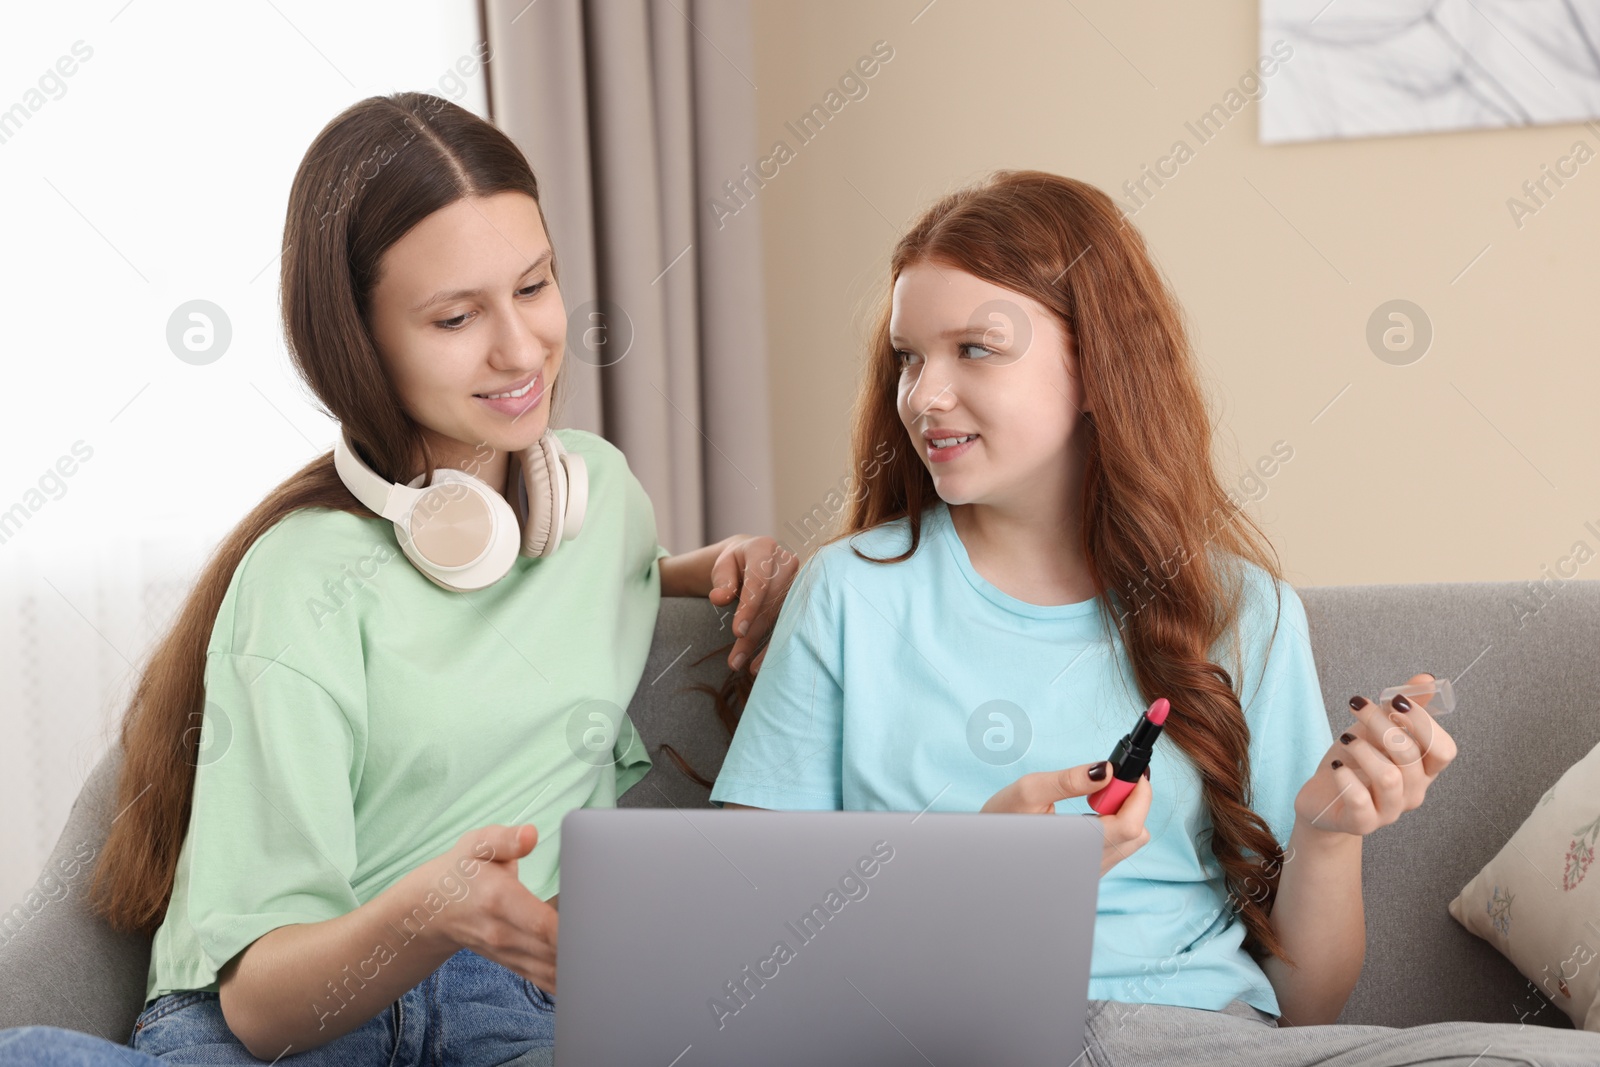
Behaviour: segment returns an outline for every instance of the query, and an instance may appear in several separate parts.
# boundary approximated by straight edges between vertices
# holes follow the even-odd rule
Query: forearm
[[[1318,1025],[1336,1021],[1359,977],[1365,952],[1364,906],[1362,899],[1362,838],[1358,835],[1316,829],[1297,817],[1291,836],[1270,921],[1289,956],[1297,963],[1293,969],[1274,956],[1262,964],[1280,1003],[1280,1026]]]
[[[221,975],[221,1007],[228,1026],[254,1056],[267,1061],[324,1044],[363,1025],[438,968],[458,947],[445,936],[439,914],[431,913],[424,903],[430,893],[452,905],[437,888],[438,872],[424,864],[351,913],[330,920],[279,927],[257,939],[225,967]]]
[[[660,596],[708,596],[711,591],[711,571],[714,563],[726,546],[736,539],[736,535],[687,553],[660,558]]]

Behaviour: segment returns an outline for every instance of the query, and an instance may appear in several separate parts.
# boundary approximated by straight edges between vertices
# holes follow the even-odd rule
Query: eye
[[[457,332],[465,325],[468,315],[464,313],[449,319],[436,322],[436,326],[448,332]],[[534,297],[551,283],[546,279],[524,288],[517,290],[517,295],[527,297]]]
[[[974,358],[987,358],[998,354],[995,350],[979,344],[973,343],[967,343],[958,346],[958,351],[963,352],[970,350],[975,350],[982,355]]]
[[[905,367],[908,362],[917,358],[914,353],[903,349],[893,349],[892,352],[897,367]]]

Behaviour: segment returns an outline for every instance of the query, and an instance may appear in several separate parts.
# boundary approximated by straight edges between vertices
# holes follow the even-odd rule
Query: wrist
[[[454,920],[459,909],[442,888],[450,885],[453,874],[458,882],[463,880],[456,870],[452,853],[445,853],[419,864],[395,883],[384,895],[394,894],[390,906],[384,909],[391,917],[391,928],[408,944],[413,943],[443,960],[464,946],[457,935]],[[417,918],[429,917],[419,928]],[[437,900],[445,902],[443,907],[438,907]],[[436,899],[430,909],[430,896]]]
[[[1297,814],[1291,830],[1291,847],[1308,848],[1324,852],[1347,851],[1353,849],[1359,851],[1363,836],[1335,829],[1327,829],[1316,827],[1307,819]]]
[[[661,596],[682,596],[705,597],[713,592],[712,573],[716,562],[725,550],[746,535],[734,534],[714,543],[687,553],[663,557],[658,562]]]

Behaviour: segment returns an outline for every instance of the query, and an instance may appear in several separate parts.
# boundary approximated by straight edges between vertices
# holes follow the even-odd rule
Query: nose
[[[513,306],[508,313],[498,316],[500,327],[492,338],[489,363],[504,372],[526,373],[542,366],[552,354],[552,347],[526,315]]]
[[[949,410],[955,402],[951,378],[940,360],[925,360],[920,369],[907,397],[912,419],[917,419],[929,412]]]

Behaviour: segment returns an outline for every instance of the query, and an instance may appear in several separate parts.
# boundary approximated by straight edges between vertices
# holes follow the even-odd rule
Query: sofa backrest
[[[1308,588],[1301,590],[1333,734],[1355,721],[1347,702],[1424,671],[1458,679],[1460,709],[1442,721],[1461,753],[1430,790],[1425,805],[1365,839],[1363,877],[1368,939],[1365,968],[1340,1022],[1405,1026],[1456,1018],[1569,1027],[1571,1022],[1491,947],[1456,924],[1445,905],[1502,846],[1550,784],[1600,739],[1600,721],[1591,702],[1600,680],[1600,583],[1571,582],[1539,601],[1522,584],[1488,583]],[[0,918],[0,1027],[45,1022],[125,1041],[141,1005],[149,954],[148,939],[114,934],[90,914],[85,904],[86,866],[55,901],[36,895]],[[705,807],[709,793],[660,748],[665,743],[701,776],[714,781],[729,738],[698,685],[719,686],[726,677],[729,612],[698,598],[664,599],[647,664],[629,711],[655,761],[649,775],[620,799],[621,806]],[[93,769],[46,869],[55,870],[86,846],[98,852],[112,817],[119,752],[114,749]]]
[[[1530,593],[1530,583],[1453,583],[1309,588],[1302,591],[1324,697],[1335,736],[1354,719],[1347,701],[1425,671],[1455,679],[1459,708],[1439,721],[1459,746],[1457,758],[1431,786],[1422,806],[1366,838],[1362,865],[1368,942],[1366,966],[1340,1021],[1405,1026],[1452,1019],[1538,1024],[1570,1029],[1572,1022],[1490,945],[1467,931],[1447,912],[1447,904],[1504,846],[1552,784],[1600,740],[1600,583],[1570,581],[1556,589]]]

